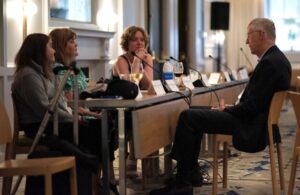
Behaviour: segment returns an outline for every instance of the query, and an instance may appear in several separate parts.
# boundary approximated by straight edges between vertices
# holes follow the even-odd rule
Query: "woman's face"
[[[68,41],[67,42],[66,49],[65,47],[66,51],[66,55],[70,58],[71,61],[75,60],[76,56],[78,55],[77,46],[77,40],[74,38],[73,38]]]
[[[52,46],[52,41],[50,38],[46,46],[46,53],[47,61],[51,64],[55,62],[55,55],[54,57],[55,51]]]
[[[131,40],[129,40],[128,48],[128,52],[130,52],[134,51],[134,52],[140,49],[144,49],[145,47],[145,39],[143,35],[140,31],[137,31],[135,34],[134,38]]]

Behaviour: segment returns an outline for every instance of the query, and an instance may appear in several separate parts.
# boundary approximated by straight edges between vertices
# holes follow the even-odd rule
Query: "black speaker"
[[[212,2],[211,5],[211,15],[210,26],[211,30],[228,30],[229,28],[229,2]]]

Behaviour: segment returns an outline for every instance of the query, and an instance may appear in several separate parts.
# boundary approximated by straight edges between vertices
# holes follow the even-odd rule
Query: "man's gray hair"
[[[276,39],[276,31],[274,23],[272,20],[265,18],[256,18],[252,20],[249,25],[250,25],[256,30],[261,30],[265,32],[270,39]]]

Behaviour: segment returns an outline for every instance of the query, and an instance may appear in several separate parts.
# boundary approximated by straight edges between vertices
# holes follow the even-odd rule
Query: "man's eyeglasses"
[[[255,31],[250,31],[247,33],[247,37],[248,37],[252,34],[256,32],[261,32],[261,30],[253,30]]]

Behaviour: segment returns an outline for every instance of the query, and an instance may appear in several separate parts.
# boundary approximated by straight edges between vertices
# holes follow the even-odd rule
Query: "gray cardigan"
[[[44,73],[41,66],[33,62],[31,66],[27,66],[18,71],[15,76],[11,89],[15,100],[15,104],[18,112],[19,122],[24,125],[28,124],[37,123],[41,122],[46,112],[51,101],[55,94],[55,88],[51,80],[47,79],[44,75]],[[70,114],[66,108],[66,102],[61,95],[58,104],[58,114],[59,122],[72,122],[74,117]]]

